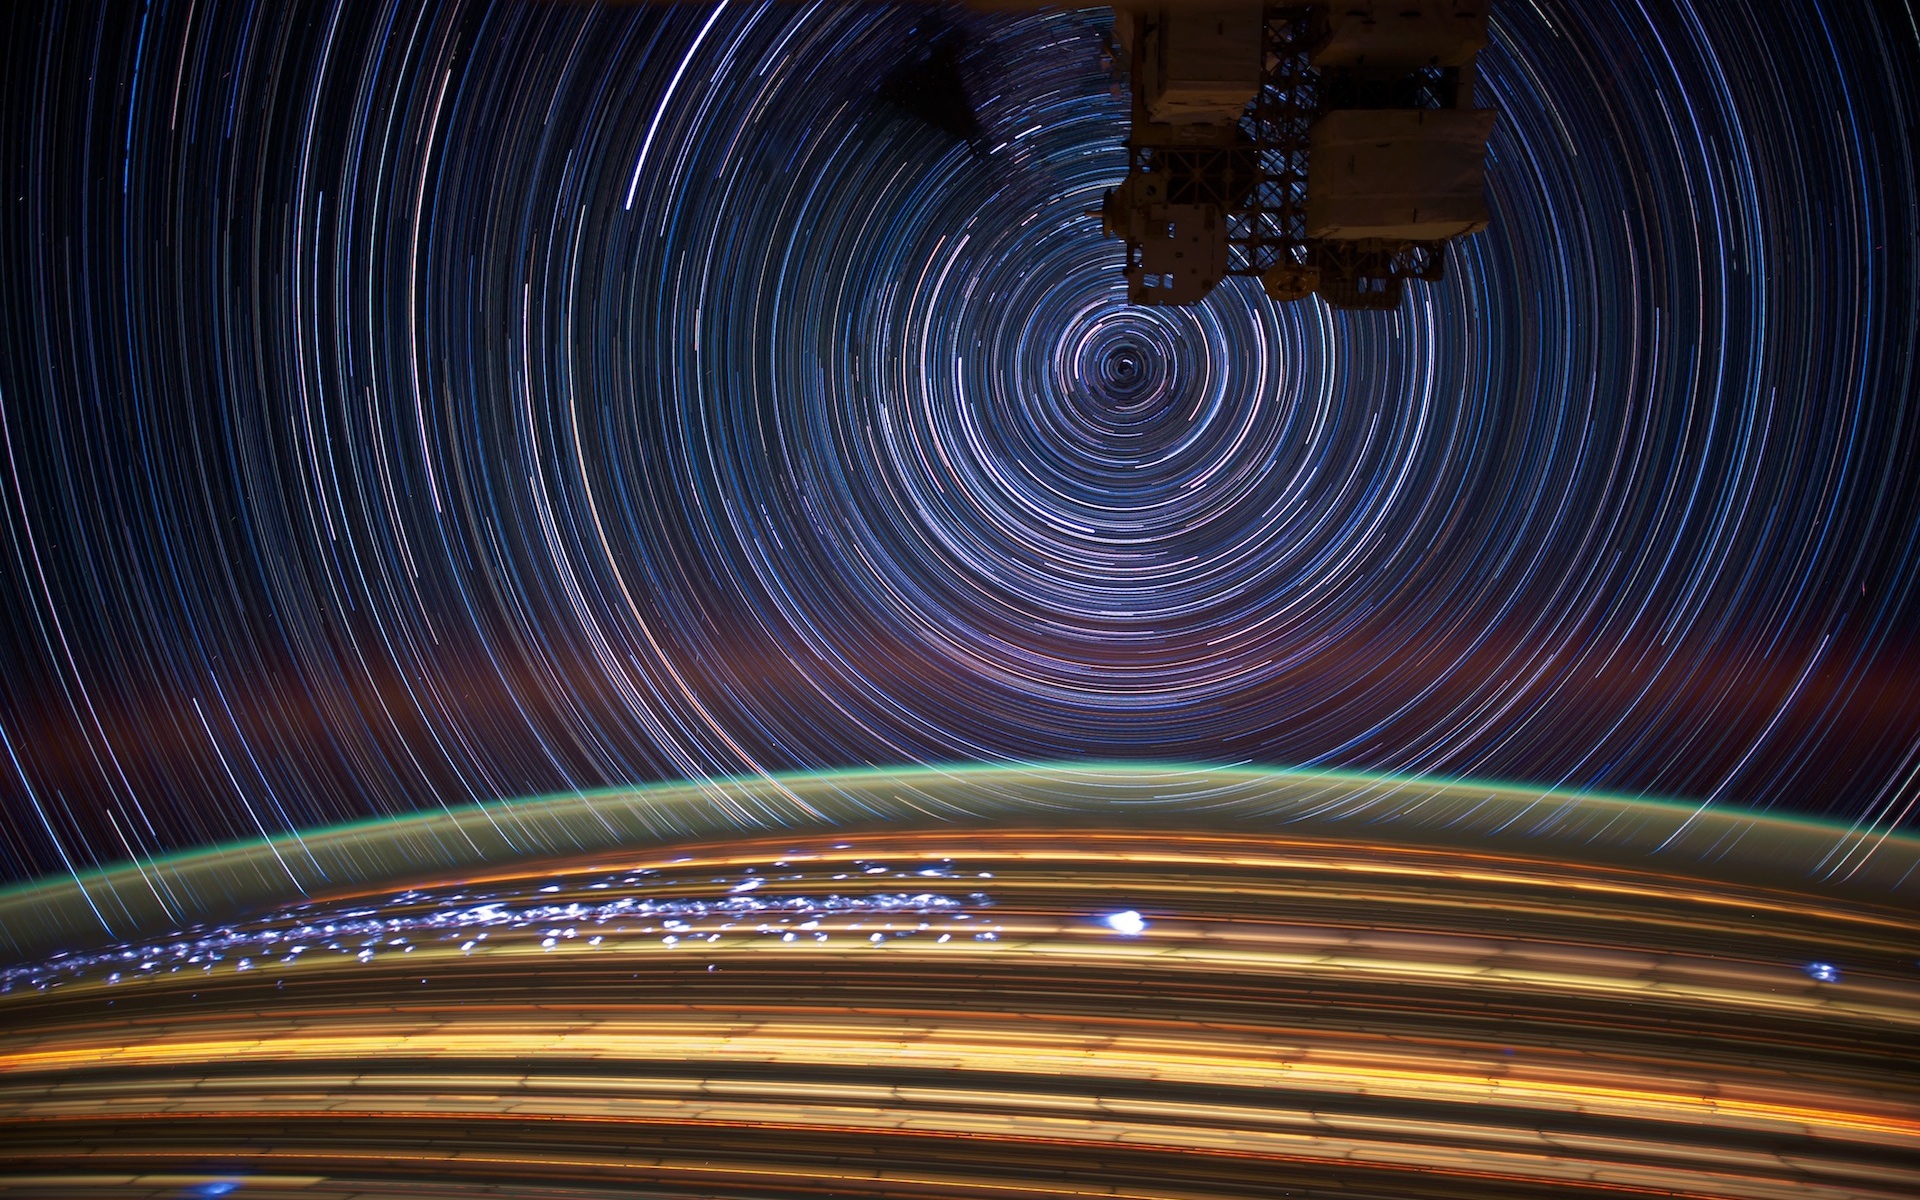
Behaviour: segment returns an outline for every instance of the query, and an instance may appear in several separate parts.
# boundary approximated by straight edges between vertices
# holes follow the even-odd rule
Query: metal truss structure
[[[1227,144],[1199,144],[1164,125],[1151,123],[1136,87],[1133,132],[1129,139],[1130,178],[1159,184],[1153,191],[1170,203],[1210,206],[1225,214],[1227,226],[1225,275],[1262,277],[1275,300],[1297,299],[1316,291],[1334,308],[1383,310],[1397,307],[1405,279],[1436,281],[1442,278],[1444,242],[1309,239],[1306,219],[1310,130],[1321,113],[1336,108],[1440,109],[1454,106],[1461,73],[1451,68],[1433,68],[1386,80],[1313,67],[1309,53],[1324,29],[1325,9],[1318,5],[1266,5],[1262,15],[1263,54],[1260,87]],[[1150,288],[1138,286],[1145,268],[1143,243],[1126,231],[1126,271],[1136,303],[1157,303]]]

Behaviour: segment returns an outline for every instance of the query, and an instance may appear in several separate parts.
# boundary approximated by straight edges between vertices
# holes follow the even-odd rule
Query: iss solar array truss
[[[1151,305],[1195,304],[1224,276],[1259,276],[1275,301],[1297,300],[1316,292],[1338,309],[1383,310],[1397,307],[1405,279],[1436,281],[1443,277],[1445,241],[1485,227],[1484,154],[1495,114],[1472,108],[1473,55],[1484,41],[1485,3],[1420,4],[1270,5],[1259,7],[1257,86],[1236,119],[1208,125],[1191,113],[1155,112],[1155,97],[1168,91],[1163,32],[1188,9],[1120,14],[1134,84],[1128,180],[1108,195],[1104,212],[1108,230],[1128,243],[1125,270],[1131,303]],[[1408,27],[1396,38],[1395,19]]]

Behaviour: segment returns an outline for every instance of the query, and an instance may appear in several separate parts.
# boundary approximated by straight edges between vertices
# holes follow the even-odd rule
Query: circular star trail
[[[1274,305],[1242,279],[1192,309],[1127,308],[1115,244],[1089,213],[1124,172],[1125,82],[1110,71],[1110,20],[1098,13],[946,14],[890,5],[246,5],[156,2],[135,9],[16,6],[7,16],[0,203],[0,447],[3,871],[16,878],[365,815],[618,783],[883,763],[1136,757],[1478,775],[1832,814],[1884,833],[1920,800],[1915,282],[1914,25],[1844,4],[1497,4],[1476,95],[1499,114],[1489,158],[1490,228],[1449,248],[1446,275],[1385,315]],[[971,147],[886,102],[882,81],[940,34],[958,43],[982,135]]]

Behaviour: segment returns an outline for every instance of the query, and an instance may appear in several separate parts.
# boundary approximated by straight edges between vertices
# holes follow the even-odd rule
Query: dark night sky
[[[1103,16],[965,16],[985,155],[878,99],[922,12],[889,7],[296,4],[155,3],[7,5],[0,96],[0,879],[413,808],[699,774],[1001,758],[1242,761],[1503,778],[1912,824],[1920,794],[1920,450],[1915,24],[1899,4],[1561,0],[1497,3],[1478,94],[1500,114],[1488,164],[1492,228],[1452,247],[1446,276],[1385,315],[1274,305],[1240,279],[1194,310],[1127,309],[1114,244],[1086,214],[1122,173],[1125,105],[1102,66]],[[1125,387],[1100,368],[1127,346],[1146,373]]]

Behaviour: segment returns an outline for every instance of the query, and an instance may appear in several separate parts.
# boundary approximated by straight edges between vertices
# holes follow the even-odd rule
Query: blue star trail
[[[916,5],[264,4],[159,0],[140,6],[11,5],[0,108],[0,877],[16,880],[368,817],[655,781],[962,761],[1194,761],[1487,778],[1833,817],[1870,835],[1912,825],[1920,791],[1920,431],[1915,24],[1897,5],[1725,3],[1496,3],[1476,96],[1499,114],[1488,157],[1489,229],[1449,246],[1445,275],[1387,314],[1276,304],[1238,278],[1192,309],[1129,309],[1115,243],[1090,213],[1125,171],[1126,94],[1104,12],[941,13]],[[938,20],[959,31],[982,136],[971,147],[886,102],[881,83]]]

